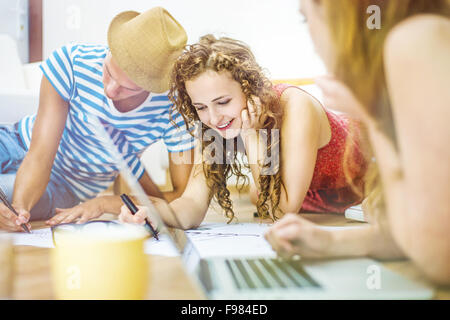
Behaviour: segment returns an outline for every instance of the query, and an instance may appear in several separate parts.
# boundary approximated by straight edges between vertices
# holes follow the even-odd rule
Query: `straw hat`
[[[108,31],[108,44],[113,57],[115,61],[124,72],[140,87],[150,92],[160,93],[168,90],[170,75],[174,61],[179,56],[187,41],[187,36],[185,31],[181,25],[164,9],[160,7],[156,7],[142,13],[131,11],[126,11],[119,14],[114,18],[110,24]]]

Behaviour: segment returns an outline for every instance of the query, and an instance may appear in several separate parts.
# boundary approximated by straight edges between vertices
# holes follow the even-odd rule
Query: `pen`
[[[17,216],[19,216],[19,215],[9,202],[7,199],[6,195],[0,187],[0,198],[5,205],[10,210]],[[31,232],[26,225],[27,224],[21,224],[21,226],[27,233],[31,233]]]
[[[120,197],[124,203],[134,216],[138,210],[138,209],[128,196],[126,194],[122,194]],[[147,219],[145,219],[145,222],[146,224],[150,229],[153,234],[156,240],[159,240],[157,233],[150,223],[149,223]]]

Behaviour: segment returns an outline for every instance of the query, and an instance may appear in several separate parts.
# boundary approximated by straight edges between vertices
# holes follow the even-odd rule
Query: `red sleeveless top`
[[[343,213],[348,207],[359,204],[363,199],[362,195],[363,191],[363,177],[367,168],[367,164],[361,151],[360,146],[360,136],[359,123],[342,114],[337,114],[330,111],[323,107],[328,119],[331,129],[331,138],[328,144],[317,151],[317,157],[314,171],[311,183],[301,208],[301,212],[332,212]],[[279,96],[289,87],[293,87],[306,92],[298,87],[286,84],[280,84],[273,87]]]

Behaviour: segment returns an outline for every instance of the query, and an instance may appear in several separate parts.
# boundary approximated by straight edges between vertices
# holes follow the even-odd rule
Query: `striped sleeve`
[[[126,157],[125,160],[127,163],[128,167],[132,172],[132,173],[139,181],[145,171],[145,167],[144,166],[138,157],[134,154]]]
[[[64,100],[68,101],[72,95],[74,83],[73,72],[73,65],[71,55],[72,49],[72,45],[66,45],[56,50],[40,65],[40,67],[43,73],[48,80],[59,94]]]
[[[139,158],[138,154],[132,151],[132,147],[128,141],[123,133],[119,130],[113,127],[108,127],[107,131],[110,135],[118,151],[126,162],[128,167],[131,171],[134,176],[139,180],[142,176],[145,171],[145,169],[142,163]]]
[[[182,117],[178,112],[174,112],[172,116],[177,125],[175,126],[170,120],[164,133],[163,139],[169,153],[170,152],[180,152],[192,149],[194,146],[194,137],[190,134]],[[188,129],[192,132],[192,127]]]

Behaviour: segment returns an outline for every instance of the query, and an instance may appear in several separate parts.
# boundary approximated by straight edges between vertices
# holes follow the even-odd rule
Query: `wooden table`
[[[26,246],[15,246],[15,273],[13,295],[13,299],[53,299],[51,272],[49,258],[51,249]],[[151,275],[149,281],[147,299],[205,299],[204,293],[193,283],[185,272],[180,258],[148,255],[148,259],[151,266]],[[253,218],[254,207],[250,202],[247,196],[241,196],[233,195],[234,207],[239,222],[256,222],[260,220]],[[429,284],[410,261],[402,261],[382,262],[388,268],[402,274],[411,279]],[[318,224],[327,225],[355,225],[360,223],[346,220],[342,215],[332,214],[305,214],[303,216]],[[210,222],[224,222],[228,220],[219,213],[218,205],[214,205],[208,212],[206,220]],[[437,299],[450,299],[450,288],[441,288],[434,286]],[[33,229],[44,226],[43,222],[32,222]]]

